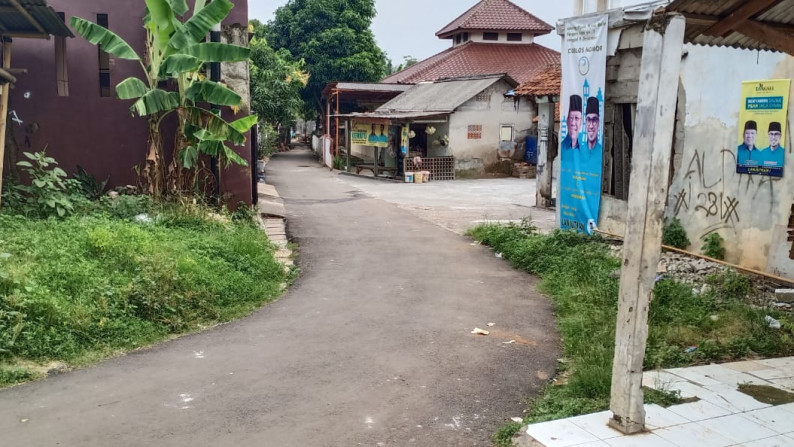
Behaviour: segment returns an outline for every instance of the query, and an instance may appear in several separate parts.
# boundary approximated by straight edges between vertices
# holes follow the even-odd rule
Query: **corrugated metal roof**
[[[47,34],[66,37],[74,37],[70,30],[53,9],[47,5],[46,0],[17,0],[21,7],[29,13]],[[23,36],[27,34],[35,35],[42,32],[21,13],[16,8],[12,2],[8,0],[0,0],[0,34],[9,35],[18,35]]]
[[[408,90],[412,85],[398,84],[365,83],[338,82],[336,83],[329,84],[329,88],[335,88],[341,91],[351,91],[374,92],[402,92]]]
[[[415,85],[404,93],[388,102],[376,110],[375,114],[402,112],[412,112],[435,113],[441,114],[454,112],[457,108],[487,88],[505,78],[505,75],[494,75],[477,79],[453,80]]]
[[[667,7],[668,11],[680,12],[687,18],[686,37],[688,42],[706,45],[724,46],[749,49],[771,49],[768,45],[734,30],[723,36],[711,36],[702,34],[720,20],[725,18],[742,6],[747,3],[747,0],[727,0],[723,1],[703,0],[675,0]],[[793,26],[794,28],[794,0],[779,0],[767,9],[750,18],[762,24],[783,30],[794,40]]]
[[[373,113],[356,113],[345,115],[338,115],[341,116],[356,118],[370,118],[394,120],[430,119],[446,120],[446,113],[430,112],[375,112]]]

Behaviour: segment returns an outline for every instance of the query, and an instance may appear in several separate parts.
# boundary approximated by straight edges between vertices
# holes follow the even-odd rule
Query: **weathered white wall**
[[[715,231],[725,239],[726,260],[740,265],[794,277],[794,263],[787,255],[792,243],[786,241],[786,231],[794,195],[794,156],[791,151],[792,146],[791,131],[794,125],[794,102],[790,103],[787,138],[783,145],[788,148],[783,179],[756,175],[736,174],[736,152],[738,144],[738,127],[742,82],[769,79],[789,79],[794,77],[794,58],[779,53],[686,45],[680,76],[679,100],[672,166],[673,170],[665,217],[677,217],[685,228],[691,242],[690,251],[701,252],[704,238]],[[625,229],[625,202],[603,194],[598,224],[602,230],[623,235]],[[614,88],[631,87],[630,82],[615,82]],[[607,85],[608,99],[617,93]],[[632,33],[624,33],[621,42],[631,37]]]
[[[504,94],[512,88],[504,81],[495,84],[489,88],[490,100],[481,102],[473,99],[467,102],[457,109],[450,117],[449,128],[450,145],[447,153],[455,156],[456,162],[456,170],[475,170],[481,172],[498,161],[497,150],[500,138],[499,133],[501,125],[514,125],[514,141],[521,141],[527,130],[532,126],[532,122],[537,113],[535,107],[528,99],[522,97],[514,104],[512,97],[505,101]],[[482,125],[482,139],[472,140],[467,139],[469,125]]]
[[[790,249],[790,243],[785,241],[785,231],[777,233],[780,240],[774,241],[773,234],[776,226],[787,226],[794,196],[794,156],[792,152],[791,132],[794,128],[794,102],[790,103],[787,137],[784,146],[787,150],[783,179],[756,175],[736,174],[736,157],[742,81],[773,79],[789,79],[794,77],[794,58],[778,53],[687,45],[688,54],[682,62],[681,79],[686,99],[683,142],[684,150],[674,158],[674,176],[668,199],[667,217],[679,217],[692,243],[691,250],[700,251],[705,236],[713,232],[719,233],[725,240],[727,260],[747,267],[781,271],[794,262],[788,259],[777,259],[778,266],[767,264],[772,244],[786,244]]]

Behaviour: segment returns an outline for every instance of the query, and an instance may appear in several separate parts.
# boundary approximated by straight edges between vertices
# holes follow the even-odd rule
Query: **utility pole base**
[[[624,434],[629,435],[640,433],[645,431],[644,420],[639,422],[632,421],[628,418],[619,416],[615,414],[608,422],[608,426],[614,429],[619,431]]]

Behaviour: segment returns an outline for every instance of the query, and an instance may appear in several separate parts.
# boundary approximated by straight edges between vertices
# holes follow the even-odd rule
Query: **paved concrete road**
[[[291,232],[301,247],[299,261],[304,273],[286,296],[244,320],[173,341],[89,368],[0,392],[0,445],[6,447],[65,446],[272,446],[276,447],[353,446],[490,446],[489,436],[509,417],[521,415],[525,398],[537,392],[554,370],[559,343],[549,303],[535,292],[533,278],[513,270],[489,250],[379,200],[366,198],[317,165],[306,150],[275,156],[268,168],[268,176],[285,199]],[[489,337],[470,334],[474,326],[491,330]]]
[[[396,204],[401,208],[459,234],[464,234],[466,230],[485,221],[521,220],[528,217],[541,231],[550,231],[556,228],[555,211],[535,207],[536,199],[536,181],[532,179],[509,178],[443,181],[415,184],[404,184],[377,180],[360,176],[339,175],[339,180],[364,191],[367,195]]]

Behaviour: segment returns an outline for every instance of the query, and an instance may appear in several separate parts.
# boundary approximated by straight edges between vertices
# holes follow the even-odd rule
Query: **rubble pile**
[[[727,266],[701,258],[680,253],[663,250],[657,270],[657,281],[666,278],[692,285],[694,293],[700,294],[708,292],[710,288],[708,281],[709,276],[718,274],[732,268]],[[791,284],[784,284],[762,276],[749,274],[745,276],[751,281],[751,292],[747,297],[747,301],[754,305],[762,307],[774,307],[780,310],[792,312],[794,304],[794,293],[790,294],[775,293],[785,289],[794,288]],[[613,240],[610,246],[610,252],[617,257],[622,257],[622,245]],[[619,272],[615,275],[619,278]]]

